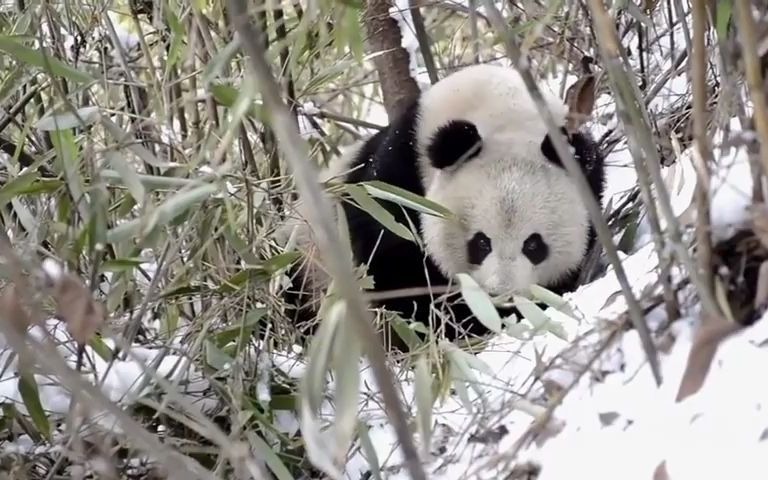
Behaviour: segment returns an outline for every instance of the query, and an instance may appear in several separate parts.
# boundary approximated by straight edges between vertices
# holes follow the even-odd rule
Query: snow
[[[112,401],[125,405],[130,405],[150,393],[157,383],[153,379],[152,368],[156,369],[156,375],[179,383],[178,390],[187,396],[190,404],[196,404],[203,410],[213,408],[211,402],[205,399],[203,393],[208,387],[208,382],[186,356],[175,354],[167,354],[160,348],[150,348],[134,345],[126,359],[117,359],[111,364],[102,358],[89,346],[85,347],[85,359],[82,368],[84,378],[99,386],[102,392]],[[18,390],[18,358],[5,343],[4,338],[0,337],[0,360],[4,368],[0,374],[0,402],[13,402],[22,414],[29,414]],[[69,413],[71,396],[54,376],[36,374],[41,404],[44,410],[55,419],[61,419]],[[40,341],[50,335],[56,343],[58,352],[73,370],[76,365],[76,346],[66,330],[65,323],[51,317],[41,326],[34,326],[29,329],[29,336],[33,339]],[[94,411],[91,415],[104,428],[120,432],[119,426],[114,424],[115,419],[103,412]],[[104,343],[112,350],[115,346],[113,341],[106,339]],[[146,381],[147,374],[151,378]]]
[[[750,219],[747,207],[751,204],[752,188],[753,184],[751,175],[748,155],[744,147],[734,147],[725,152],[723,148],[715,147],[713,151],[714,156],[719,159],[718,169],[712,176],[710,193],[711,197],[711,217],[713,238],[717,240],[729,238],[735,231],[748,225]],[[713,141],[715,145],[719,145],[722,141],[722,134],[718,132]],[[736,131],[740,129],[738,123],[734,118],[731,122],[731,128]]]
[[[545,363],[566,349],[570,343],[546,334],[524,342],[503,335],[493,339],[487,349],[476,356],[485,368],[473,371],[478,380],[469,389],[473,412],[467,412],[456,394],[437,404],[433,412],[432,456],[424,463],[431,479],[494,479],[509,472],[509,462],[530,462],[541,467],[540,479],[607,478],[650,479],[658,465],[664,461],[670,479],[715,478],[737,470],[740,478],[762,478],[768,466],[767,445],[761,441],[768,427],[768,382],[745,374],[768,360],[768,352],[762,345],[768,337],[768,321],[764,318],[753,327],[723,342],[702,390],[680,403],[674,402],[698,322],[692,316],[677,320],[670,329],[675,341],[666,353],[661,353],[663,386],[656,388],[635,330],[626,331],[598,360],[592,370],[602,372],[604,379],[585,374],[556,410],[552,426],[562,429],[550,438],[523,446],[516,460],[509,456],[532,423],[531,408],[515,408],[519,392],[530,391],[526,398],[533,404],[542,401],[542,392],[530,378],[538,357]],[[569,341],[585,336],[567,362],[582,366],[604,337],[593,331],[614,327],[619,313],[627,308],[621,295],[610,301],[618,287],[614,275],[610,273],[570,297],[578,311],[584,313],[580,323],[567,324]],[[383,411],[370,398],[378,393],[369,387],[362,392],[360,410],[379,460],[383,462],[384,479],[407,479],[393,431]],[[652,288],[655,282],[653,252],[649,245],[628,258],[624,264],[636,294]],[[362,453],[355,453],[348,461],[345,479],[359,478],[370,468]],[[403,395],[413,409],[414,388],[409,374],[401,380]],[[548,379],[566,388],[575,375],[547,375]],[[661,306],[649,314],[651,327],[658,328],[664,315]],[[332,421],[332,410],[327,404],[321,415]],[[376,385],[372,379],[364,377],[363,385]]]

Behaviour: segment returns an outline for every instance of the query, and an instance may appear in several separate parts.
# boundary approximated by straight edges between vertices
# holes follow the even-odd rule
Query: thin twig
[[[521,75],[536,105],[537,110],[545,122],[551,139],[557,152],[569,174],[574,180],[581,196],[587,208],[600,240],[613,267],[627,302],[633,325],[637,330],[657,384],[661,384],[661,376],[656,349],[643,316],[642,310],[633,293],[612,238],[610,230],[603,217],[601,207],[593,196],[584,174],[571,153],[564,138],[545,103],[539,90],[528,68],[526,59],[522,57],[519,48],[496,6],[491,0],[484,0],[489,17],[495,28],[503,37],[506,52]]]
[[[424,19],[421,13],[419,0],[410,0],[409,5],[414,27],[415,33],[428,75],[432,84],[436,84],[439,79],[435,62],[431,49],[429,36],[426,30]]]
[[[405,414],[394,386],[394,378],[387,367],[385,354],[373,325],[370,314],[365,307],[349,256],[342,251],[342,243],[334,226],[332,209],[328,200],[321,192],[316,167],[309,161],[306,143],[301,137],[287,107],[281,99],[278,87],[270,71],[264,47],[259,40],[262,33],[250,22],[245,0],[229,0],[230,25],[241,35],[242,47],[249,56],[252,71],[262,91],[264,103],[271,115],[274,130],[285,157],[292,171],[298,189],[306,204],[308,220],[316,235],[320,251],[327,260],[327,265],[341,295],[348,302],[349,314],[346,319],[350,321],[365,345],[377,384],[381,390],[384,402],[402,448],[406,465],[413,480],[427,480],[419,460],[418,453],[409,430]]]

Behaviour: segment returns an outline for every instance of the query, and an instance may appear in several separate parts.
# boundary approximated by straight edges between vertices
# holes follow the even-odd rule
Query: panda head
[[[422,176],[426,197],[443,205],[456,215],[458,222],[422,214],[422,232],[427,252],[446,276],[451,277],[457,273],[467,272],[492,295],[524,292],[531,283],[546,285],[555,283],[579,265],[587,249],[589,222],[588,213],[574,184],[553,154],[547,128],[518,73],[512,69],[479,64],[450,75],[427,90],[421,100],[416,131],[419,169]],[[558,123],[565,125],[567,108],[560,99],[542,89],[549,108]]]

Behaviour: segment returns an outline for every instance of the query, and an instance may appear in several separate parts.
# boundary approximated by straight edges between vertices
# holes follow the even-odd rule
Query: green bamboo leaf
[[[240,344],[248,339],[266,313],[266,308],[256,308],[247,315],[243,322],[230,328],[222,330],[214,336],[216,347],[221,348],[237,339]]]
[[[81,217],[87,222],[90,218],[90,206],[88,198],[84,196],[85,188],[83,179],[80,173],[80,160],[78,144],[76,141],[74,133],[70,130],[55,130],[50,136],[64,174],[66,184],[73,202]]]
[[[542,309],[531,300],[521,296],[515,296],[513,300],[516,308],[518,309],[523,317],[530,322],[535,329],[542,329],[551,319],[546,315]]]
[[[370,474],[371,472],[371,478],[375,480],[383,480],[382,476],[381,467],[375,448],[371,440],[369,430],[367,426],[364,422],[360,421],[358,424],[358,436],[361,446],[363,455],[368,463]]]
[[[461,285],[461,289],[462,295],[470,309],[480,322],[490,330],[496,333],[501,333],[502,321],[497,309],[492,302],[490,298],[475,281],[474,279],[467,274],[461,273],[457,277]]]
[[[382,50],[371,54],[364,56],[362,62],[356,60],[343,61],[334,63],[329,67],[321,69],[311,77],[304,88],[303,95],[310,95],[315,92],[326,88],[329,82],[341,75],[350,71],[350,69],[355,67],[387,52],[387,50]]]
[[[295,480],[288,469],[276,453],[273,447],[269,445],[258,435],[254,431],[250,431],[246,433],[253,450],[258,457],[263,459],[267,466],[275,476],[277,480]]]
[[[535,303],[529,299],[517,295],[514,299],[515,307],[518,309],[525,319],[529,321],[533,327],[534,331],[548,331],[554,334],[560,338],[567,341],[567,335],[561,323],[553,320]]]
[[[236,36],[223,48],[216,52],[207,63],[203,70],[202,74],[203,84],[210,87],[211,83],[215,79],[219,77],[222,71],[231,61],[239,51],[240,47],[240,37]]]
[[[347,451],[352,442],[358,421],[358,404],[360,392],[360,365],[359,361],[362,353],[362,346],[354,328],[348,328],[346,318],[347,308],[330,310],[329,315],[335,315],[333,322],[343,327],[337,330],[338,337],[334,343],[345,347],[333,349],[333,368],[335,372],[336,386],[334,396],[336,407],[336,417],[334,422],[335,444],[340,454]]]
[[[731,0],[722,0],[717,3],[716,33],[721,40],[726,40],[728,27],[732,14],[733,4]]]
[[[146,191],[134,168],[130,166],[126,160],[118,152],[112,151],[105,151],[104,155],[112,167],[120,174],[121,178],[137,205],[141,207],[144,205],[144,200],[146,195]]]
[[[44,411],[39,396],[38,386],[34,376],[26,373],[21,373],[18,380],[18,389],[24,404],[30,416],[36,427],[43,436],[50,441],[51,437],[51,427],[47,415]]]
[[[38,180],[40,174],[36,171],[28,171],[11,179],[7,183],[0,188],[0,203],[5,203],[28,189],[32,184]]]
[[[219,371],[227,369],[233,364],[234,359],[222,350],[223,349],[218,348],[214,342],[207,340],[205,342],[205,353],[206,363],[211,367]]]
[[[326,374],[332,354],[332,347],[338,328],[336,321],[343,316],[334,310],[346,311],[346,302],[342,299],[332,300],[330,305],[322,305],[321,310],[322,321],[319,330],[311,342],[307,370],[300,383],[299,393],[300,401],[300,420],[302,435],[309,459],[314,465],[332,478],[341,478],[341,474],[335,462],[334,452],[332,452],[325,437],[321,434],[322,426],[315,413],[322,403]]]
[[[14,37],[6,35],[0,35],[0,51],[5,52],[16,60],[22,63],[40,68],[45,71],[78,83],[90,83],[94,81],[92,77],[81,70],[70,66],[67,64],[40,50],[30,48],[17,41]]]
[[[152,212],[144,217],[131,220],[108,231],[107,238],[109,243],[118,243],[135,236],[148,236],[157,224],[166,224],[208,198],[219,190],[219,186],[214,184],[204,184],[193,188],[178,192],[168,198]]]
[[[345,191],[352,197],[361,209],[370,215],[390,231],[395,234],[406,240],[415,241],[412,233],[406,227],[395,220],[394,216],[366,193],[362,187],[352,184],[345,184]]]
[[[89,339],[88,343],[91,348],[95,351],[100,358],[106,362],[109,362],[113,357],[113,352],[106,344],[100,336],[94,336]]]
[[[567,301],[561,296],[541,286],[534,284],[532,284],[529,289],[533,299],[543,302],[547,305],[572,317],[575,319],[577,318],[576,314]]]
[[[415,351],[424,343],[414,331],[424,324],[417,322],[412,322],[411,324],[398,315],[393,314],[389,322],[395,332],[408,347],[409,351]]]
[[[164,10],[166,23],[170,27],[171,33],[171,42],[168,50],[166,64],[166,70],[171,68],[177,64],[185,50],[183,42],[186,37],[186,34],[183,23],[182,23],[174,10],[174,3],[172,2],[167,4],[167,8]]]
[[[437,203],[422,196],[392,185],[379,181],[369,181],[361,184],[371,196],[401,205],[423,213],[443,218],[449,218],[453,217],[452,212],[448,209]]]
[[[134,174],[137,179],[142,183],[143,188],[150,190],[175,190],[193,185],[203,180],[207,180],[209,176],[202,176],[196,179],[161,176],[142,174]],[[109,169],[105,169],[99,172],[102,178],[111,185],[119,185],[127,187],[127,183],[120,173],[114,170]]]
[[[101,265],[101,272],[111,272],[115,273],[120,272],[130,271],[146,262],[148,260],[138,257],[125,257],[121,258],[105,260]]]
[[[219,83],[213,83],[207,88],[210,90],[217,102],[226,107],[231,108],[238,106],[238,110],[243,110],[247,115],[263,121],[265,118],[262,103],[255,101],[251,95],[245,96],[241,95],[241,90],[231,86]],[[233,119],[229,122],[237,124]]]
[[[25,203],[19,200],[19,198],[12,198],[11,203],[16,214],[18,220],[25,230],[30,233],[30,238],[43,238],[38,235],[41,228],[46,228],[46,225],[41,224],[38,217],[34,216]]]

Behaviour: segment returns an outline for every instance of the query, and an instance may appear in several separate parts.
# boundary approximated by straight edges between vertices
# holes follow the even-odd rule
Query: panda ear
[[[540,149],[545,158],[557,166],[563,167],[561,159],[557,153],[549,134],[547,134],[541,144]],[[573,137],[568,132],[567,127],[561,127],[560,130],[565,137],[571,147],[573,147]]]
[[[468,160],[477,156],[482,149],[482,139],[474,123],[463,120],[453,120],[442,126],[436,131],[427,147],[427,155],[432,166],[440,170]]]

